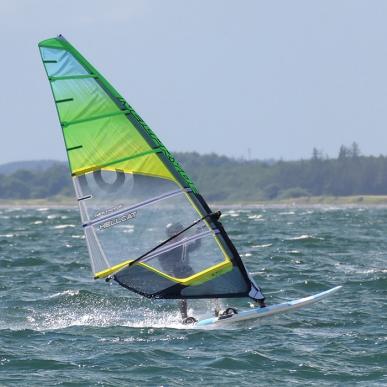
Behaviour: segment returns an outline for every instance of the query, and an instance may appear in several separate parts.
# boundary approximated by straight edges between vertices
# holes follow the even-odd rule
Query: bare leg
[[[215,299],[213,300],[214,304],[214,313],[217,318],[220,314],[221,309],[219,301],[219,299]]]
[[[263,308],[266,307],[265,298],[261,298],[263,299],[259,299],[255,301],[255,305],[261,307],[259,308]]]
[[[179,300],[178,304],[181,315],[183,320],[186,318],[187,318],[187,308],[188,310],[187,300],[183,299],[181,300]]]

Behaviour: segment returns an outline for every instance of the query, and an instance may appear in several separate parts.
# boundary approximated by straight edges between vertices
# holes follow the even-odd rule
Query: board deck
[[[195,325],[196,326],[222,325],[253,319],[257,319],[291,311],[300,308],[307,306],[322,300],[338,291],[343,286],[337,286],[335,287],[320,293],[303,298],[298,299],[278,304],[271,305],[263,308],[255,308],[244,310],[225,318],[223,317],[213,317],[198,321]]]

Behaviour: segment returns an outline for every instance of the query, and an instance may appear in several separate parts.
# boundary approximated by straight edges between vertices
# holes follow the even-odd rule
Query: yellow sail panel
[[[230,260],[226,260],[214,266],[192,275],[186,278],[177,278],[167,274],[149,265],[142,263],[137,264],[147,269],[156,273],[162,277],[166,278],[176,283],[181,284],[185,286],[190,286],[199,285],[208,281],[218,276],[226,273],[232,270],[232,264]],[[94,279],[100,279],[105,278],[127,267],[134,260],[128,260],[103,271],[96,273]]]
[[[83,172],[90,171],[97,169],[118,169],[133,173],[137,172],[143,174],[156,175],[168,179],[173,179],[171,173],[160,159],[157,154],[161,152],[159,148],[152,149],[127,119],[126,117],[114,117],[102,118],[98,120],[76,124],[63,128],[66,135],[69,159],[73,174],[79,174]]]

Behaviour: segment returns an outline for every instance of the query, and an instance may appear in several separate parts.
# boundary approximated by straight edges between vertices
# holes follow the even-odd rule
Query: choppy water
[[[91,279],[88,258],[77,211],[72,209],[14,209],[0,209],[0,385],[78,386],[83,385],[166,385],[173,386],[233,383],[237,385],[387,385],[387,234],[387,209],[367,208],[320,208],[244,209],[224,211],[223,223],[240,251],[247,266],[264,290],[269,303],[275,303],[312,294],[340,284],[345,285],[337,296],[295,313],[267,319],[258,325],[247,325],[217,330],[187,329],[179,324],[177,310],[173,302],[151,302],[129,292],[117,285],[110,286]],[[194,301],[191,305],[193,315],[204,317],[209,304],[205,301]],[[229,302],[239,307],[247,306],[246,300]]]

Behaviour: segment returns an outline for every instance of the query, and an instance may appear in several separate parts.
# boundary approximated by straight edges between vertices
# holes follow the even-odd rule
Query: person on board
[[[196,274],[191,265],[189,257],[190,253],[197,249],[201,246],[201,240],[199,239],[189,243],[183,244],[163,253],[159,256],[159,260],[161,267],[165,273],[173,276],[177,278],[186,278]],[[170,245],[175,243],[184,239],[184,233],[177,235],[185,229],[182,224],[177,222],[178,223],[171,223],[166,226],[166,233],[168,238],[174,237],[168,244]],[[252,278],[250,278],[252,286],[249,296],[254,300],[255,304],[254,306],[266,307],[265,298],[260,288],[255,283]],[[183,323],[191,323],[197,321],[192,317],[188,317],[188,305],[186,299],[180,299],[178,304]],[[217,317],[225,314],[229,314],[229,310],[236,311],[232,308],[228,308],[222,314],[218,300],[219,299],[214,299],[215,310],[214,312]]]
[[[163,253],[159,257],[160,264],[164,272],[177,278],[186,278],[196,274],[190,263],[189,255],[195,250],[199,248],[202,240],[198,239],[189,243],[183,244]],[[181,223],[175,222],[177,223],[171,223],[166,226],[166,233],[168,238],[171,238],[185,229]],[[187,321],[188,317],[187,311],[188,307],[187,300],[182,298],[178,303],[179,309],[182,317],[183,323]],[[173,244],[184,239],[184,234],[182,233],[171,240],[168,244]]]

